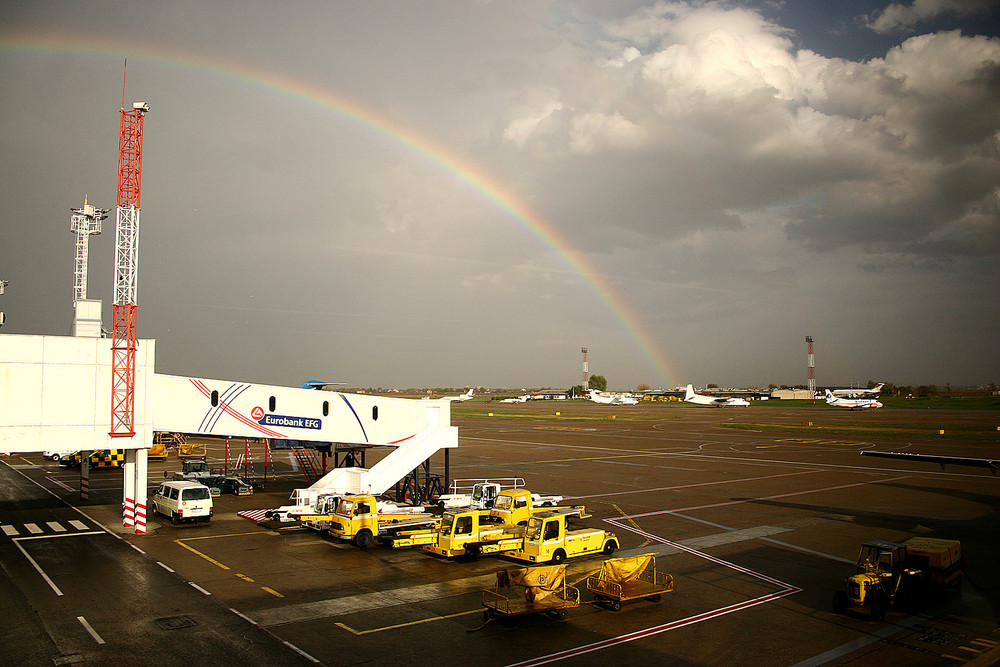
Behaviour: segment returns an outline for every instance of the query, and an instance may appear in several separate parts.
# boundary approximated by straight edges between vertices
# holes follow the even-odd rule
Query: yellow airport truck
[[[498,554],[522,548],[525,527],[534,512],[539,511],[533,502],[538,496],[523,488],[504,490],[498,493],[491,509],[472,509],[445,511],[439,525],[433,530],[404,532],[383,539],[394,548],[419,546],[428,552],[447,557],[453,557],[465,555],[476,557],[486,554]],[[572,510],[577,516],[583,516],[584,506],[563,509]]]
[[[569,520],[580,515],[572,508],[556,508],[534,514],[528,521],[521,548],[504,554],[509,557],[532,563],[549,562],[553,564],[560,564],[568,558],[595,553],[610,555],[618,548],[619,544],[615,534],[601,529],[587,528],[572,528]]]
[[[336,511],[332,514],[300,515],[295,518],[301,521],[323,522],[332,534],[344,540],[350,540],[363,549],[367,549],[374,542],[376,537],[393,535],[401,531],[421,527],[436,526],[440,521],[440,516],[433,514],[424,507],[409,508],[401,507],[396,511],[390,510],[390,506],[380,506],[373,495],[345,495],[336,503]]]
[[[959,540],[913,537],[902,543],[874,541],[863,544],[858,558],[856,574],[846,578],[843,587],[834,594],[832,606],[837,613],[845,613],[849,607],[868,607],[873,619],[882,620],[890,604],[913,608],[924,603],[929,596],[945,587],[958,585],[962,574],[964,558]]]

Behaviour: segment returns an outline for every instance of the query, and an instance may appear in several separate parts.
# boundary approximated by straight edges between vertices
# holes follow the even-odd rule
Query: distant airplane
[[[330,386],[341,386],[346,383],[340,382],[331,382],[317,381],[312,381],[304,382],[301,386],[302,389],[312,389],[321,390],[325,387]]]
[[[884,385],[884,383],[880,383],[870,389],[853,388],[847,389],[833,389],[832,391],[833,395],[837,397],[852,398],[877,397]]]
[[[523,395],[516,398],[512,398],[502,399],[499,403],[525,403],[528,399],[528,395]]]
[[[588,391],[590,400],[599,404],[618,405],[634,405],[638,404],[638,400],[630,395],[620,394],[608,394],[606,395],[599,391],[592,389]]]
[[[470,388],[466,393],[457,396],[445,397],[444,396],[444,400],[459,401],[459,402],[466,401],[470,400],[473,396],[473,389]]]
[[[837,398],[829,389],[825,389],[826,403],[831,406],[845,409],[854,410],[877,409],[883,407],[882,403],[874,399],[857,399]]]
[[[915,453],[895,452],[887,452],[867,450],[860,452],[864,456],[891,458],[936,463],[944,469],[946,465],[956,465],[987,468],[994,476],[1000,468],[1000,459],[989,459],[965,457],[941,456]]]
[[[749,407],[750,403],[746,399],[731,397],[714,397],[695,393],[692,384],[687,384],[684,401],[694,404],[710,407]]]

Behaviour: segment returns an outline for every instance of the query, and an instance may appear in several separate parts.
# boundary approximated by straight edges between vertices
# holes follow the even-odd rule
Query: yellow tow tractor
[[[336,511],[332,514],[300,515],[295,517],[300,521],[324,522],[329,528],[330,533],[344,540],[352,540],[359,548],[366,549],[372,545],[377,537],[391,536],[401,531],[420,527],[435,526],[440,520],[440,516],[435,515],[423,507],[401,507],[385,504],[380,505],[372,495],[347,495],[340,498],[336,505]]]
[[[577,518],[587,518],[576,508],[556,508],[534,514],[528,521],[522,547],[505,555],[512,558],[533,563],[550,562],[554,564],[561,564],[568,558],[589,554],[600,553],[611,555],[619,546],[617,538],[613,532],[591,528],[571,528],[570,519]]]
[[[869,607],[872,619],[883,620],[888,606],[895,605],[907,608],[921,604],[934,592],[948,586],[960,585],[963,563],[963,556],[959,540],[913,537],[902,543],[874,541],[863,544],[858,558],[856,574],[845,579],[844,586],[833,595],[833,610],[843,614],[851,607]]]

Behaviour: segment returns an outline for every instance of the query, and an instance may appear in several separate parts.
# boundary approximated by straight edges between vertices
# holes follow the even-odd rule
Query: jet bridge
[[[348,492],[381,494],[441,449],[458,447],[458,429],[450,424],[450,401],[389,398],[154,373],[155,340],[138,340],[135,379],[135,436],[111,437],[111,339],[0,334],[0,451],[15,453],[62,449],[75,450],[126,449],[123,522],[145,533],[146,457],[155,430],[204,435],[286,439],[395,447],[394,451],[370,469],[337,468],[316,483]],[[81,476],[87,476],[87,465],[81,466]]]

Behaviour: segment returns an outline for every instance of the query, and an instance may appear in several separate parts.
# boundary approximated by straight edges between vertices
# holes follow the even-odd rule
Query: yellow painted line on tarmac
[[[365,630],[356,630],[345,624],[340,622],[334,622],[335,625],[357,636],[361,636],[380,632],[390,630],[413,626],[434,621],[443,620],[473,614],[482,613],[481,608],[476,610],[460,612],[453,614],[433,617],[425,619]]]
[[[616,504],[612,503],[612,505],[619,513],[621,517],[625,518],[626,522],[630,524],[639,534],[646,534],[633,519]],[[643,543],[639,545],[639,549],[651,543],[651,540],[647,537]]]
[[[214,559],[200,551],[184,543],[185,541],[210,539],[250,535],[261,534],[270,534],[272,531],[252,531],[252,532],[221,535],[200,536],[196,537],[177,539],[173,541],[179,545],[224,570],[231,570],[230,567]],[[283,595],[271,588],[261,585],[261,589],[270,594],[280,598],[284,597]],[[235,576],[249,583],[256,583],[255,580],[248,576],[240,573],[234,573]]]
[[[645,453],[621,455],[609,455],[592,457],[578,458],[569,458],[535,461],[535,463],[561,463],[587,461],[605,460],[623,458],[650,457],[660,457],[669,455],[672,452],[645,452]]]
[[[230,570],[231,568],[227,566],[186,544],[180,539],[175,540],[175,542],[184,548],[187,549],[200,557],[225,570]]]

